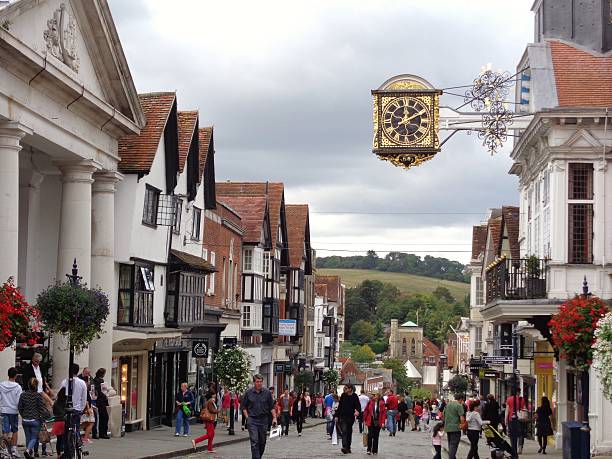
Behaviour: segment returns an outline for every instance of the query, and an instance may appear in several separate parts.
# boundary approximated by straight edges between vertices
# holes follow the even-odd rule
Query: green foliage
[[[453,298],[449,290],[445,287],[439,286],[432,293],[432,295],[436,298],[440,300],[446,301],[448,303],[454,303],[456,302],[455,298]]]
[[[347,257],[335,256],[317,258],[317,266],[322,269],[327,268],[372,269],[383,271],[413,274],[447,280],[469,283],[469,276],[464,265],[456,261],[449,260],[445,258],[433,257],[428,255],[423,258],[413,254],[408,254],[400,252],[390,252],[383,258],[379,258],[375,251],[368,251],[367,256],[351,256]]]
[[[352,325],[357,321],[361,319],[369,321],[373,318],[368,305],[361,296],[359,290],[355,289],[348,289],[346,293],[346,301],[345,328],[348,333],[345,339],[352,339],[351,333]]]
[[[240,393],[244,392],[247,388],[250,381],[250,357],[241,347],[232,347],[224,346],[216,354],[214,360],[214,369],[222,385],[227,387],[231,390]]]
[[[383,339],[378,339],[380,340],[372,341],[369,345],[375,354],[381,354],[387,351],[389,347],[389,345],[387,341]]]
[[[396,393],[402,393],[410,388],[411,384],[406,375],[406,370],[402,361],[397,359],[388,359],[383,362],[383,367],[392,370],[392,376],[395,381],[396,385]]]
[[[362,345],[371,342],[374,338],[375,334],[375,330],[373,325],[369,322],[364,320],[359,320],[353,324],[350,329],[350,336],[353,343]]]
[[[294,390],[301,392],[306,391],[311,391],[314,383],[314,374],[312,371],[304,370],[300,370],[294,377]]]
[[[463,375],[456,375],[448,381],[448,386],[449,390],[454,394],[466,394],[469,384],[467,376]]]
[[[330,370],[325,371],[322,376],[323,380],[328,388],[334,388],[338,386],[340,379],[340,377],[339,372],[333,369],[328,369]]]
[[[432,394],[429,390],[421,388],[412,388],[410,392],[412,398],[415,399],[428,400],[432,398]]]
[[[339,356],[342,357],[350,357],[353,351],[359,347],[359,345],[356,345],[349,341],[344,341],[340,343],[340,347]]]
[[[357,362],[362,363],[371,362],[375,360],[376,356],[372,349],[371,349],[369,345],[365,344],[360,347],[354,350],[351,355],[351,359]]]
[[[100,337],[102,333],[102,325],[109,313],[109,300],[105,293],[98,289],[90,289],[85,286],[75,286],[69,283],[59,283],[49,287],[38,295],[37,302],[43,327],[48,333],[57,333],[65,336],[69,336],[71,345],[77,354],[81,352],[95,339]]]

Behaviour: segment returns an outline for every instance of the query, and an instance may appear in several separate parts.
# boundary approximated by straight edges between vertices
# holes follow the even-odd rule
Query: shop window
[[[115,384],[118,383],[120,399],[125,411],[126,417],[126,421],[138,420],[138,400],[139,396],[138,387],[138,372],[139,368],[137,355],[130,357],[122,357],[113,361],[113,377]],[[117,364],[117,370],[114,369]]]
[[[157,189],[149,185],[146,185],[144,201],[143,214],[142,222],[143,224],[155,226],[156,225],[158,209],[159,202],[160,190]]]

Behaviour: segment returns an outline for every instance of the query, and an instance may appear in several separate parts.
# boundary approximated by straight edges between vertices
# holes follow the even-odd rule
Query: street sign
[[[296,336],[297,330],[297,321],[293,319],[280,319],[279,322],[279,333],[278,331],[279,336]]]
[[[192,343],[192,356],[195,358],[208,358],[208,353],[209,349],[207,340],[193,340]]]
[[[487,365],[492,365],[511,364],[512,362],[512,357],[510,356],[487,356],[483,358],[485,359],[484,360]]]

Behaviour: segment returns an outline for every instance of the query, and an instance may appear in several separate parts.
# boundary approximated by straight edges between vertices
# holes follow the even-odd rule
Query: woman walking
[[[196,450],[196,445],[204,440],[208,440],[208,447],[207,449],[209,453],[214,453],[213,444],[215,433],[215,424],[217,417],[219,411],[216,404],[216,394],[212,394],[212,396],[207,400],[200,416],[204,423],[206,434],[196,438],[191,441],[194,450]]]
[[[31,378],[28,382],[26,391],[22,392],[18,404],[18,409],[19,413],[22,418],[22,424],[26,438],[26,450],[23,455],[27,459],[34,457],[34,449],[38,441],[38,436],[41,428],[42,422],[50,416],[50,414],[46,407],[43,397],[38,391],[39,381],[35,378]]]
[[[187,437],[189,433],[189,418],[191,415],[194,403],[193,393],[188,388],[187,383],[181,383],[181,389],[177,393],[175,399],[177,416],[176,421],[175,436],[180,436],[181,428],[183,428],[183,436]],[[215,394],[214,393],[216,399],[216,392]]]
[[[442,439],[444,432],[444,422],[437,422],[432,431],[432,445],[435,451],[434,459],[442,459],[441,453],[442,449]]]
[[[323,416],[323,404],[324,400],[322,394],[318,393],[315,400],[316,406],[315,413],[315,417],[320,418],[324,417]]]
[[[364,414],[364,421],[368,429],[368,434],[367,454],[369,455],[373,454],[377,456],[378,452],[379,438],[381,428],[386,424],[387,412],[384,400],[382,400],[379,393],[377,392],[367,405]]]
[[[398,430],[404,432],[405,432],[405,429],[406,421],[408,417],[408,406],[403,396],[400,396],[398,405],[399,421]]]
[[[470,442],[470,450],[467,456],[467,459],[479,459],[478,448],[478,443],[483,422],[478,409],[480,403],[479,400],[475,400],[470,403],[469,410],[466,415],[466,419],[468,426],[468,430],[467,435]]]
[[[540,407],[537,408],[536,413],[536,428],[539,447],[538,453],[547,454],[546,451],[548,436],[553,435],[551,416],[553,415],[549,400],[546,396],[542,396]]]
[[[108,401],[109,389],[104,380],[106,373],[106,368],[99,368],[96,372],[95,378],[93,380],[93,390],[96,399],[95,402],[98,413],[98,438],[103,439],[109,439],[108,430],[109,416],[108,412],[109,400]]]
[[[56,435],[56,447],[57,459],[61,459],[64,448],[65,418],[66,413],[65,409],[66,401],[66,390],[63,386],[57,393],[57,398],[53,405],[53,415],[56,420],[53,424],[51,434]]]
[[[301,436],[303,425],[304,420],[307,415],[307,406],[305,397],[303,393],[298,393],[295,398],[292,405],[291,416],[295,423],[298,434],[298,436]]]

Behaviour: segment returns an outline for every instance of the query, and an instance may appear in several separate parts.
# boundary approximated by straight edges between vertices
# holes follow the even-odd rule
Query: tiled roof
[[[502,213],[503,223],[506,229],[511,254],[511,258],[517,259],[520,258],[519,231],[519,227],[520,211],[519,207],[513,206],[502,206]]]
[[[141,131],[139,135],[131,135],[123,137],[119,142],[118,151],[121,158],[118,168],[121,172],[128,173],[149,173],[161,138],[169,115],[176,99],[176,94],[173,92],[162,92],[158,93],[139,94],[141,105],[146,118],[146,125]]]
[[[441,351],[439,347],[426,337],[424,335],[423,340],[423,355],[426,357],[430,356],[435,357],[439,357],[441,353]]]
[[[274,245],[278,239],[278,228],[280,223],[282,206],[284,198],[284,187],[283,183],[262,182],[219,182],[216,189],[217,195],[228,196],[265,196],[267,191],[269,199],[269,205],[271,232],[271,238]]]
[[[316,296],[325,297],[327,296],[327,284],[315,284],[315,294]]]
[[[502,216],[498,216],[489,219],[488,226],[492,239],[491,243],[492,251],[495,253],[490,254],[494,258],[499,255],[499,251],[501,238]]]
[[[301,205],[286,205],[286,217],[289,251],[289,263],[291,268],[299,268],[305,253],[306,226],[308,222],[309,208],[307,204]]]
[[[328,300],[331,301],[337,302],[339,298],[340,292],[340,276],[332,276],[316,275],[315,284],[327,284]]]
[[[179,171],[182,172],[188,155],[198,118],[198,111],[181,111],[177,112],[178,122],[179,158]]]
[[[480,225],[478,226],[473,226],[472,251],[472,259],[476,259],[484,252],[486,248],[487,232],[487,225]]]
[[[213,126],[201,128],[199,130],[199,147],[200,151],[199,164],[199,168],[198,183],[200,183],[202,179],[210,146],[213,136]]]
[[[612,106],[612,55],[605,56],[579,49],[562,42],[551,40],[549,42],[552,57],[559,107],[607,107]]]
[[[266,198],[262,196],[223,196],[218,199],[240,215],[243,228],[244,228],[244,242],[255,244],[259,243],[261,239],[262,227],[265,218],[266,202]]]

